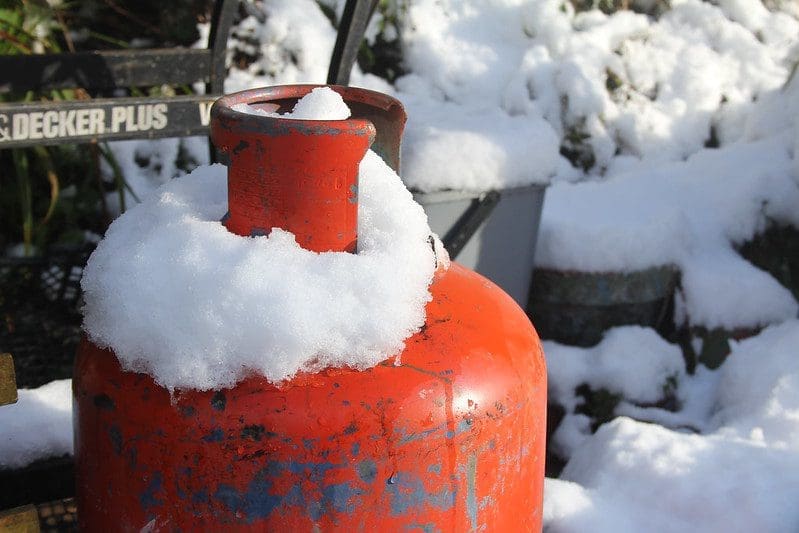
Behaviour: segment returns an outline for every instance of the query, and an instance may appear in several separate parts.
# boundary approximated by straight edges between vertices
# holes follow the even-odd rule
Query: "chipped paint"
[[[356,465],[356,470],[359,477],[364,483],[371,484],[375,480],[377,473],[377,467],[374,461],[367,459],[360,462]]]
[[[106,394],[99,394],[94,396],[93,401],[95,406],[102,410],[106,410],[111,411],[115,410],[115,404],[113,400]]]
[[[153,472],[143,492],[139,496],[139,500],[142,507],[145,511],[148,511],[155,507],[163,505],[164,501],[156,496],[157,493],[162,491],[162,476],[160,472]]]
[[[423,533],[438,533],[442,530],[436,527],[435,523],[411,523],[404,527],[405,531],[413,532],[417,531],[421,531]]]
[[[84,341],[74,382],[76,406],[76,463],[79,505],[94,511],[78,518],[86,531],[131,530],[153,519],[147,513],[170,517],[169,530],[316,531],[540,531],[546,384],[541,350],[526,315],[509,299],[497,299],[480,278],[455,264],[434,277],[425,327],[407,341],[399,368],[392,359],[363,372],[345,368],[300,374],[280,385],[269,384],[262,376],[250,375],[229,391],[182,391],[174,398],[147,376],[123,371],[111,352]],[[358,192],[351,181],[305,180],[307,161],[314,160],[323,170],[337,163],[345,140],[361,147],[368,139],[347,129],[355,124],[348,121],[305,123],[325,136],[335,127],[337,140],[300,134],[281,140],[269,136],[280,128],[297,133],[296,124],[278,120],[250,132],[237,126],[231,115],[216,121],[211,133],[229,153],[234,146],[244,149],[231,164],[231,184],[259,186],[276,180],[274,154],[297,156],[289,176],[301,182],[302,202],[296,211],[279,187],[268,196],[270,210],[256,193],[248,209],[232,206],[227,225],[236,234],[249,236],[251,229],[281,227],[293,232],[301,246],[322,244],[324,230],[339,247],[358,237],[339,226],[302,229],[332,202],[357,215],[357,204],[347,201]],[[279,207],[286,207],[299,230],[271,218]],[[116,408],[113,412],[92,399],[112,389]],[[310,157],[313,149],[329,144],[332,156]],[[284,88],[259,90],[263,102]],[[307,201],[317,185],[321,194],[313,205]],[[401,125],[389,124],[388,132],[401,132]],[[324,194],[333,182],[336,197]],[[293,95],[277,104],[288,107]]]
[[[225,411],[227,401],[224,393],[220,391],[217,391],[210,400],[212,408],[218,411]]]
[[[240,433],[240,438],[245,440],[248,439],[255,441],[260,441],[263,437],[266,432],[263,425],[252,424],[254,425],[248,425],[243,428]]]
[[[224,439],[224,431],[220,428],[217,427],[212,429],[208,434],[204,435],[201,439],[203,442],[211,443],[216,442],[222,442]]]
[[[117,455],[121,455],[122,450],[123,440],[120,428],[116,425],[111,425],[108,430],[110,440],[111,440],[113,452]]]
[[[404,445],[424,439],[427,439],[439,433],[446,439],[451,440],[464,433],[470,431],[473,421],[470,419],[461,419],[458,424],[454,429],[448,429],[449,423],[444,422],[432,428],[422,431],[412,433],[408,433],[403,429],[399,428],[394,431],[402,436],[397,439],[397,444]]]
[[[259,470],[249,483],[244,491],[239,491],[232,485],[223,483],[219,484],[213,498],[238,516],[241,515],[247,523],[268,517],[274,512],[291,507],[300,508],[311,520],[319,520],[325,516],[339,514],[353,514],[361,503],[360,498],[366,491],[348,482],[332,483],[324,483],[324,473],[330,470],[342,466],[328,463],[300,463],[271,461],[267,466]],[[296,476],[297,480],[286,493],[280,494],[274,488],[275,481],[288,473]],[[309,500],[309,495],[299,487],[302,479],[318,485],[320,498]]]
[[[448,511],[454,507],[456,498],[456,488],[445,484],[436,492],[427,492],[423,479],[416,477],[409,473],[399,472],[392,475],[393,482],[386,483],[386,491],[390,497],[391,515],[398,516],[410,513],[418,513],[421,508],[432,507],[442,511]]]
[[[469,456],[467,464],[466,473],[467,488],[466,505],[468,517],[471,525],[471,530],[474,531],[477,529],[477,522],[478,514],[476,494],[476,483],[477,461],[477,457],[474,453]]]

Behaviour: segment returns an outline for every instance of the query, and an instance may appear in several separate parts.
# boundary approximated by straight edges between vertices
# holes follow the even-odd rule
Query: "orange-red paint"
[[[146,375],[122,371],[114,354],[84,340],[79,350],[74,379],[75,447],[79,520],[84,531],[468,531],[511,532],[540,530],[543,486],[546,386],[545,365],[538,338],[524,312],[494,284],[456,264],[435,274],[425,327],[409,339],[402,354],[368,370],[330,369],[314,374],[301,374],[279,387],[254,374],[227,391],[182,391],[172,396]]]

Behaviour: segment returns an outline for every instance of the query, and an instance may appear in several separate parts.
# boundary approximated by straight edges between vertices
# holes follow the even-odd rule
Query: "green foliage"
[[[84,243],[86,232],[102,233],[110,219],[105,203],[106,194],[114,191],[124,212],[128,195],[135,197],[111,151],[106,144],[84,146],[66,145],[0,151],[0,256],[11,245],[22,242],[25,255],[31,255],[55,245]],[[129,47],[130,40],[143,38],[153,45],[192,44],[198,37],[196,26],[199,18],[208,17],[213,0],[184,0],[180,2],[105,0],[89,0],[78,2],[47,2],[35,0],[0,0],[0,55],[22,55],[91,49]],[[79,88],[22,94],[0,93],[0,102],[85,99],[95,96]],[[130,88],[131,95],[159,95],[192,92],[189,87],[164,87]],[[101,160],[111,169],[109,183],[101,174]]]
[[[612,420],[615,416],[615,410],[622,398],[620,394],[612,392],[604,388],[596,390],[591,389],[586,383],[577,387],[575,392],[583,398],[583,402],[575,408],[575,412],[588,416],[591,420],[591,431],[594,432],[601,425]]]

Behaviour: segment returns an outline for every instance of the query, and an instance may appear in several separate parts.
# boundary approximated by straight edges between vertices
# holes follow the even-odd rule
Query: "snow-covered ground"
[[[799,60],[799,6],[790,0],[631,0],[631,8],[608,15],[598,10],[579,11],[567,0],[398,0],[384,4],[367,31],[368,41],[397,41],[407,71],[392,84],[356,68],[351,83],[390,93],[405,102],[409,117],[403,153],[403,179],[419,190],[462,188],[477,190],[549,181],[537,254],[538,265],[558,269],[628,272],[664,264],[675,264],[682,274],[676,326],[760,331],[757,335],[732,344],[732,353],[716,371],[700,365],[689,375],[680,349],[648,328],[615,328],[594,348],[577,348],[546,341],[551,400],[564,407],[565,415],[549,446],[568,461],[559,479],[547,479],[544,511],[546,527],[550,532],[619,531],[799,531],[799,303],[775,278],[740,257],[735,248],[773,225],[799,226],[799,76],[790,76]],[[243,68],[233,67],[226,83],[227,91],[281,83],[323,83],[336,31],[314,0],[250,0],[251,15],[236,27],[230,54],[251,57]],[[0,410],[0,427],[27,422],[31,428],[0,437],[0,466],[17,466],[49,452],[62,453],[69,450],[68,389],[54,384],[21,394],[19,405]],[[135,188],[143,198],[177,172],[173,162],[179,141],[152,143],[130,141],[115,148]],[[584,383],[616,400],[613,419],[592,433],[592,419],[582,412],[576,388]],[[143,150],[160,164],[141,170],[134,161]],[[201,160],[202,143],[181,140]],[[344,0],[322,0],[335,13],[340,13]]]

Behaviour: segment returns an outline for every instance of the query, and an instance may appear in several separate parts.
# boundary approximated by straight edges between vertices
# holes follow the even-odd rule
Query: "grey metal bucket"
[[[480,225],[455,258],[457,262],[482,274],[501,287],[524,309],[527,303],[533,267],[535,249],[545,190],[544,186],[535,185],[501,190],[498,202],[486,220]],[[431,193],[414,193],[414,199],[425,209],[431,229],[442,238],[447,235],[470,208],[485,195],[460,191],[444,191]]]
[[[679,271],[674,265],[664,265],[628,273],[600,272],[559,271],[548,269],[536,269],[527,310],[542,338],[554,340],[568,345],[591,346],[600,342],[606,330],[616,326],[636,324],[653,328],[664,334],[673,320],[671,316],[674,292],[679,282]]]

